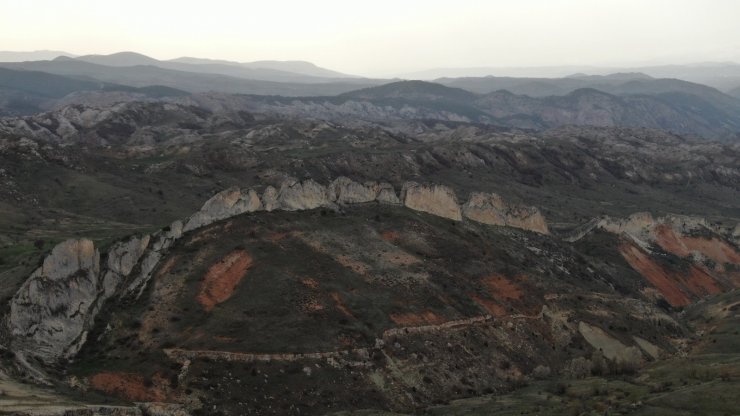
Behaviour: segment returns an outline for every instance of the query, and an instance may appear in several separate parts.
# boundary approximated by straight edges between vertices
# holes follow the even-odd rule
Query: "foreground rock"
[[[12,338],[11,348],[18,354],[31,354],[46,363],[50,364],[61,358],[69,357],[75,354],[84,341],[86,330],[91,326],[92,314],[105,290],[103,282],[99,279],[100,271],[100,254],[91,240],[82,239],[66,241],[56,246],[44,260],[42,266],[31,275],[11,301],[8,321]]]

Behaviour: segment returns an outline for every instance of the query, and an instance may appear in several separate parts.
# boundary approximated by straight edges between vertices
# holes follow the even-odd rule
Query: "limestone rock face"
[[[185,232],[207,225],[219,220],[227,218],[247,212],[253,212],[262,209],[262,203],[256,192],[252,190],[243,191],[236,187],[232,187],[217,194],[207,201],[199,211],[188,220],[184,228]]]
[[[330,200],[342,205],[347,204],[365,203],[375,201],[379,191],[377,183],[371,182],[363,184],[357,183],[346,177],[339,177],[330,184],[328,188]]]
[[[601,351],[606,358],[620,363],[638,363],[642,361],[642,354],[639,348],[635,346],[628,346],[622,343],[608,334],[599,327],[593,326],[581,321],[578,326],[578,330],[585,340],[595,349]]]
[[[424,212],[457,221],[461,221],[462,217],[461,210],[454,191],[448,187],[441,185],[423,185],[413,182],[406,182],[403,186],[401,194],[404,205],[411,209]]]
[[[99,277],[100,269],[100,255],[91,240],[83,239],[66,241],[56,246],[44,260],[42,266],[33,273],[11,300],[8,322],[13,350],[27,356],[34,356],[46,363],[50,364],[74,354],[81,344],[92,321],[90,310],[94,310],[104,289]]]
[[[262,200],[262,205],[266,211],[272,211],[279,208],[278,199],[278,191],[273,186],[269,186],[264,189]]]
[[[398,205],[401,203],[392,185],[388,183],[379,183],[377,186],[377,194],[376,198],[377,202],[385,204]]]
[[[478,193],[476,192],[471,194],[469,199],[462,207],[463,216],[471,220],[487,224],[507,226],[529,230],[544,234],[550,234],[545,219],[536,207],[520,206],[513,206],[506,203],[499,195],[492,193]]]
[[[138,270],[138,274],[133,279],[121,296],[135,295],[137,297],[141,295],[152,275],[155,268],[167,250],[175,241],[181,237],[184,231],[184,227],[181,221],[175,221],[167,229],[159,231],[151,236],[151,243],[141,257]]]
[[[102,282],[104,291],[103,295],[106,299],[113,295],[119,283],[127,276],[131,273],[150,243],[151,237],[147,235],[140,238],[134,237],[127,241],[120,242],[113,245],[108,252],[107,269],[103,276]]]
[[[617,234],[626,233],[630,235],[637,236],[643,235],[647,230],[653,227],[656,223],[656,221],[649,212],[639,212],[630,215],[627,219],[619,219],[605,218],[599,223],[599,227],[607,231]]]
[[[302,181],[292,180],[285,181],[281,186],[277,196],[278,207],[283,210],[290,211],[313,209],[323,207],[331,206],[332,204],[329,198],[329,193],[326,187],[310,179]]]

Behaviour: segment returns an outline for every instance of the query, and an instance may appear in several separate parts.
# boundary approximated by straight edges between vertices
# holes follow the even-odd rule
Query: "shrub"
[[[551,369],[547,366],[539,365],[532,371],[532,376],[537,379],[545,379],[549,377],[551,373]]]
[[[592,364],[590,360],[583,357],[578,357],[568,362],[562,371],[563,375],[568,378],[577,379],[584,378],[591,375],[592,369]]]

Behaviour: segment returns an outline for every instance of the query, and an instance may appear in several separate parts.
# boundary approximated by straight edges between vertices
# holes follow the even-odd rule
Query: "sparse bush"
[[[592,369],[592,364],[590,360],[583,357],[578,357],[568,362],[562,371],[563,375],[568,378],[577,379],[584,378],[591,375]]]
[[[532,371],[532,376],[537,379],[545,379],[549,377],[551,373],[551,371],[550,367],[541,365],[539,365]]]

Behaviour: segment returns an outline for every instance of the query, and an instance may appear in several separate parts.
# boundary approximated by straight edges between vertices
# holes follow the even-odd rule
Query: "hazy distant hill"
[[[453,78],[442,78],[435,81],[441,84],[453,87],[461,88],[477,93],[484,94],[500,90],[506,90],[515,94],[539,97],[568,94],[580,88],[592,88],[617,95],[628,94],[652,94],[670,92],[685,92],[701,95],[712,95],[719,96],[724,94],[710,87],[677,79],[657,79],[642,73],[617,73],[606,75],[589,75],[577,74],[562,78],[525,78],[503,77]]]
[[[78,79],[36,71],[12,70],[5,68],[0,68],[0,115],[19,115],[32,114],[43,110],[50,106],[56,99],[60,99],[70,94],[89,91],[133,93],[138,96],[152,98],[172,97],[186,95],[186,92],[163,86],[147,86],[139,88],[110,83],[88,80]]]
[[[349,92],[340,95],[339,97],[345,99],[402,99],[414,101],[437,101],[472,102],[477,96],[473,93],[460,88],[453,88],[436,83],[420,81],[399,81],[383,85]]]
[[[633,67],[607,67],[573,66],[529,67],[520,68],[512,67],[445,68],[432,69],[403,75],[404,78],[431,80],[439,80],[443,78],[485,78],[489,77],[504,78],[543,78],[547,79],[562,78],[575,73],[598,75],[606,75],[616,73],[642,73],[655,78],[673,78],[703,84],[724,91],[729,91],[740,85],[740,64],[732,62],[712,62],[684,65],[672,65]]]
[[[161,85],[192,92],[214,91],[232,93],[295,96],[334,95],[383,82],[378,80],[342,80],[310,83],[300,82],[278,82],[250,79],[211,73],[204,73],[167,69],[151,65],[121,66],[107,66],[76,59],[61,58],[57,60],[14,63],[0,63],[0,67],[38,71],[78,78],[141,87],[153,85]],[[120,62],[132,56],[115,57],[114,62]],[[135,57],[140,64],[142,58]]]
[[[178,62],[182,63],[203,65],[208,64],[217,64],[235,66],[258,69],[269,69],[305,75],[307,76],[325,78],[356,78],[356,77],[320,67],[312,63],[304,61],[275,61],[267,60],[243,63],[224,60],[217,60],[187,57],[181,57],[167,62]]]
[[[740,86],[730,91],[729,94],[730,95],[740,99]]]
[[[183,58],[167,61],[162,61],[134,52],[121,52],[108,55],[88,55],[74,58],[74,60],[115,67],[148,66],[153,66],[161,68],[187,72],[224,75],[247,79],[280,82],[315,83],[329,82],[339,78],[347,78],[344,75],[317,67],[307,62],[288,62],[264,61],[264,64],[256,63],[241,64],[236,62],[220,61],[192,58]]]
[[[656,87],[654,94],[635,94],[615,95],[591,88],[582,88],[560,96],[534,97],[519,95],[503,90],[481,95],[460,89],[422,81],[403,81],[341,94],[336,97],[321,97],[281,100],[254,97],[247,105],[251,110],[273,112],[300,117],[312,117],[339,120],[350,118],[373,120],[406,119],[429,119],[483,123],[520,128],[542,129],[566,125],[644,127],[668,130],[711,138],[737,138],[740,131],[740,101],[707,87],[708,92],[698,87],[699,94],[693,94],[689,91],[671,90],[664,92]]]
[[[75,55],[63,51],[41,50],[39,51],[0,51],[0,62],[20,62],[27,61],[50,60],[54,59],[60,56],[74,57]]]

